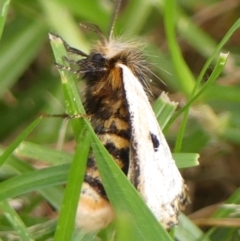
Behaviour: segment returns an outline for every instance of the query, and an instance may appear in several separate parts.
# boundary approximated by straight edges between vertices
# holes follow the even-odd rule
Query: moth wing
[[[127,66],[119,64],[122,70],[123,85],[130,117],[131,133],[130,162],[129,166],[128,177],[140,193],[147,205],[162,224],[167,228],[171,227],[177,223],[177,218],[179,210],[184,198],[186,198],[184,189],[185,185],[173,159],[168,145],[157,121],[154,113],[142,85]]]

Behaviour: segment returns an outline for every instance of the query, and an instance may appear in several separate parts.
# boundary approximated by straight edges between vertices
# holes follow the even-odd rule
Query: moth
[[[84,104],[87,115],[91,116],[90,120],[95,132],[105,147],[122,170],[141,195],[149,208],[167,230],[178,223],[178,213],[188,204],[187,188],[179,172],[173,159],[168,145],[156,119],[148,98],[148,77],[150,72],[147,60],[142,52],[142,48],[134,42],[125,42],[113,38],[112,30],[108,39],[103,36],[99,29],[95,27],[94,31],[99,33],[101,38],[93,47],[89,54],[83,52],[70,46],[62,40],[67,51],[79,56],[79,60],[75,61],[64,58],[69,62],[77,67],[77,70],[57,65],[63,69],[67,69],[77,74],[85,83],[86,87],[84,97]],[[114,211],[105,192],[93,153],[91,151],[88,158],[85,177],[79,201],[76,218],[76,226],[87,232],[98,230],[107,226],[114,218]]]

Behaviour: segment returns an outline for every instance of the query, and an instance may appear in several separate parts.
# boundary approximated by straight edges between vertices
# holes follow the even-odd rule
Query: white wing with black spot
[[[186,200],[185,187],[183,180],[173,159],[168,145],[156,119],[155,115],[150,104],[146,94],[141,84],[128,67],[120,63],[119,66],[122,70],[123,83],[126,96],[127,106],[130,115],[131,129],[130,165],[128,173],[128,177],[140,193],[147,205],[162,224],[167,228],[171,227],[177,223],[177,218],[179,210]]]

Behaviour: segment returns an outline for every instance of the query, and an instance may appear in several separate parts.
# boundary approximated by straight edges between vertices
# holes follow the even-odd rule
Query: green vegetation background
[[[41,0],[37,1],[23,0],[1,0],[0,32],[2,36],[0,46],[0,138],[1,142],[0,175],[0,240],[95,240],[133,240],[228,241],[240,241],[239,228],[239,211],[240,193],[238,188],[240,181],[240,156],[239,152],[240,136],[239,34],[239,16],[240,4],[236,1],[193,1],[183,0],[153,1],[137,0],[123,1],[115,31],[115,35],[124,35],[124,39],[133,39],[146,44],[145,50],[154,72],[165,84],[153,75],[153,94],[157,98],[163,90],[170,93],[170,99],[181,103],[174,114],[161,112],[160,123],[164,123],[164,132],[174,153],[183,153],[183,158],[187,163],[187,153],[200,153],[200,166],[184,169],[183,175],[189,187],[192,203],[186,211],[187,216],[180,214],[180,224],[170,234],[166,233],[151,215],[139,197],[116,167],[95,136],[85,119],[72,120],[65,133],[63,133],[65,122],[59,118],[36,119],[39,113],[57,114],[82,112],[80,100],[74,86],[74,77],[68,73],[61,73],[62,79],[68,79],[67,84],[62,86],[58,72],[54,65],[55,61],[62,61],[61,56],[65,54],[62,45],[52,40],[53,51],[48,36],[49,32],[58,34],[71,45],[87,52],[98,36],[88,31],[82,31],[78,25],[79,21],[97,24],[106,35],[113,6],[112,1],[104,0],[79,1],[71,0]],[[82,181],[85,163],[90,143],[94,143],[93,148],[105,181],[108,185],[107,190],[114,207],[119,210],[119,222],[98,234],[84,235],[73,229],[74,211],[78,198],[79,186]],[[196,155],[190,157],[188,163],[181,166],[192,166],[196,164]],[[160,108],[158,100],[153,107],[157,114]],[[71,185],[67,186],[65,196],[63,185],[68,181]],[[57,213],[61,208],[61,216],[57,224]],[[118,177],[112,176],[108,173],[117,173]],[[115,226],[118,231],[113,238]],[[224,202],[230,205],[220,205]],[[76,142],[72,141],[75,135]]]

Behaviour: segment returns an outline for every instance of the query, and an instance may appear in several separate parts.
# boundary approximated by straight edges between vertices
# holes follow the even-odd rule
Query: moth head
[[[132,43],[128,42],[128,43],[115,40],[109,41],[100,41],[94,46],[89,55],[80,61],[79,60],[80,73],[82,73],[82,77],[87,83],[92,84],[101,81],[105,82],[105,84],[110,86],[114,89],[116,88],[120,88],[122,83],[121,78],[121,70],[118,64],[123,64],[127,66],[133,73],[142,84],[145,85],[145,81],[146,75],[148,71],[148,65],[145,57],[142,52],[142,47]]]

